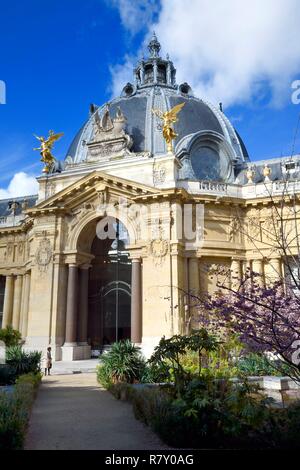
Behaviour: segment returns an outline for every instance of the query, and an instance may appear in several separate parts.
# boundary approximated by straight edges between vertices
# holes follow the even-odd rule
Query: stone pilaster
[[[192,296],[198,296],[199,294],[200,287],[199,270],[199,259],[197,258],[189,258],[189,271],[188,278],[189,290],[189,294]],[[193,304],[193,299],[192,302]]]
[[[193,319],[196,312],[196,306],[199,302],[198,303],[198,299],[200,292],[200,287],[199,264],[199,259],[195,257],[189,258],[188,263],[188,274],[189,296],[189,317],[190,315],[189,324],[189,328],[193,327]]]

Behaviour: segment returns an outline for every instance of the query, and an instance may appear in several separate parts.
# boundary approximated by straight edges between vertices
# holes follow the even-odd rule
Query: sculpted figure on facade
[[[114,118],[111,117],[110,112],[109,105],[107,104],[101,119],[97,110],[94,115],[94,136],[92,141],[88,143],[88,152],[87,161],[91,162],[106,158],[120,156],[118,157],[123,157],[126,155],[130,155],[130,149],[133,143],[132,139],[125,131],[127,120],[120,107],[118,107]]]

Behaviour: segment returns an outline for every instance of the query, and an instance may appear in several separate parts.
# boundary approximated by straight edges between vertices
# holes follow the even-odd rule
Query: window
[[[149,65],[145,66],[145,71],[144,80],[145,84],[152,83],[154,80],[154,76],[153,67],[152,65]]]
[[[158,65],[157,76],[157,78],[158,82],[165,83],[166,83],[166,67],[163,65]]]
[[[4,276],[0,276],[0,328],[2,327],[3,315],[4,298],[5,290],[5,278]]]
[[[220,158],[218,152],[211,146],[206,145],[201,143],[197,144],[197,143],[191,148],[191,161],[194,172],[197,178],[201,180],[212,180],[216,181],[220,180]]]

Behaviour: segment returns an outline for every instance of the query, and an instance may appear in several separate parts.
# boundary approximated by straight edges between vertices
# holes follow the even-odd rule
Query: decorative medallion
[[[160,239],[155,239],[150,242],[149,251],[150,255],[153,257],[155,266],[156,265],[161,265],[163,261],[163,259],[167,254],[169,249],[169,245],[167,241],[168,240]]]
[[[52,249],[50,240],[45,236],[40,242],[39,246],[36,252],[35,258],[40,271],[41,272],[46,272],[51,261],[53,255],[53,251]]]

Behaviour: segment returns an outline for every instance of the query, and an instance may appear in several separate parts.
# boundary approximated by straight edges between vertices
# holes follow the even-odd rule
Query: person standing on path
[[[51,375],[52,362],[51,347],[48,347],[47,350],[45,365],[45,376],[50,375]]]

